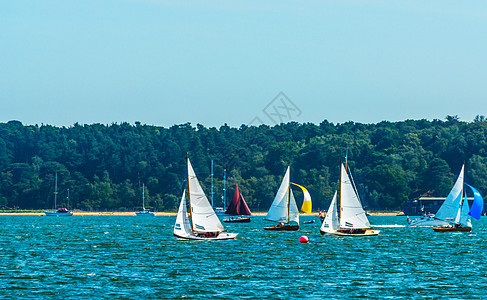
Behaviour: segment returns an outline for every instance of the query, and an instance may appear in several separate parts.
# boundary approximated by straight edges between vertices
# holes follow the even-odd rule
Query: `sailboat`
[[[136,216],[155,216],[155,212],[150,211],[149,209],[145,209],[145,186],[143,183],[142,194],[143,206],[143,210],[139,212],[136,212]]]
[[[178,213],[174,227],[173,235],[177,238],[191,240],[226,240],[236,238],[238,233],[227,233],[215,212],[211,206],[195,174],[189,159],[187,155],[186,159],[187,163],[187,189],[183,192]],[[189,217],[187,210],[187,204],[189,207]]]
[[[238,184],[237,182],[234,195],[232,200],[228,208],[225,212],[226,215],[235,216],[237,217],[224,218],[222,222],[235,223],[248,223],[251,221],[250,217],[243,217],[244,215],[249,216],[252,214],[238,188]]]
[[[299,213],[294,196],[290,187],[290,167],[288,166],[287,170],[281,184],[279,189],[264,220],[278,222],[277,226],[264,227],[265,230],[284,231],[295,231],[299,229]]]
[[[352,181],[347,171],[348,169],[346,164],[341,163],[339,190],[336,191],[330,205],[325,218],[320,229],[320,234],[330,234],[342,236],[374,236],[379,234],[380,230],[372,230],[365,212],[362,207],[358,194]]]
[[[483,199],[479,192],[473,187],[467,184],[466,185],[471,189],[474,194],[474,200],[471,210],[469,206],[467,199],[466,191],[464,191],[464,166],[463,164],[459,175],[452,189],[442,205],[439,209],[434,218],[444,223],[443,225],[438,225],[433,227],[433,230],[437,232],[471,232],[472,226],[470,216],[478,220],[482,212],[483,206]]]
[[[74,214],[71,212],[66,208],[58,208],[57,210],[53,211],[46,211],[44,212],[46,216],[71,216]],[[54,200],[54,209],[56,209],[57,201],[57,193],[58,195],[57,187],[57,173],[55,173],[55,181]]]

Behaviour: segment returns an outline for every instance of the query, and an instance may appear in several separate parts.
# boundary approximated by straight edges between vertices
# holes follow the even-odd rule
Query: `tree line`
[[[186,178],[185,155],[187,151],[197,175],[210,199],[211,160],[214,160],[214,206],[223,206],[223,177],[226,173],[226,205],[230,202],[236,182],[250,207],[254,211],[266,211],[273,200],[287,165],[291,165],[291,180],[306,187],[312,196],[314,209],[326,210],[337,187],[339,167],[348,146],[348,162],[364,206],[372,210],[400,209],[406,200],[424,195],[447,196],[462,165],[466,162],[466,181],[481,191],[487,191],[487,122],[484,116],[478,116],[471,122],[460,121],[457,116],[447,116],[445,120],[410,120],[369,124],[350,122],[334,124],[325,120],[319,124],[290,122],[272,126],[267,125],[230,127],[225,124],[219,128],[207,128],[199,124],[194,126],[189,123],[166,127],[125,123],[81,125],[77,123],[69,127],[57,127],[49,125],[24,125],[18,120],[0,124],[0,209],[44,209],[53,207],[53,194],[54,176],[58,173],[58,206],[68,206],[75,209],[92,210],[131,211],[141,206],[142,184],[145,185],[146,206],[162,211],[173,211],[177,209]],[[298,205],[303,196],[298,189],[295,193]]]

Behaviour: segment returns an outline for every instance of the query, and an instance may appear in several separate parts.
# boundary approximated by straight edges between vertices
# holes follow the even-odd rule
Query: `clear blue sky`
[[[144,1],[1,0],[0,6],[0,122],[18,120],[26,124],[48,124],[69,126],[76,122],[83,124],[139,121],[143,123],[166,126],[188,122],[218,127],[224,123],[235,126],[248,123],[256,117],[262,122],[270,124],[275,122],[263,111],[279,92],[283,91],[295,106],[288,118],[298,121],[318,123],[325,119],[337,123],[352,121],[365,123],[411,119],[444,119],[446,115],[458,115],[461,120],[471,121],[477,115],[487,115],[487,1],[177,1],[148,0]]]

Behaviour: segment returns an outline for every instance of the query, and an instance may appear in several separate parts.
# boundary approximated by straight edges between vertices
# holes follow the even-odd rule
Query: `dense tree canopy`
[[[214,201],[216,206],[222,206],[224,169],[227,175],[227,205],[237,182],[251,209],[265,211],[270,206],[287,165],[292,164],[291,180],[307,187],[312,196],[315,209],[326,209],[336,188],[339,174],[339,164],[344,158],[348,146],[348,162],[364,205],[369,209],[399,209],[407,199],[423,195],[446,196],[462,165],[466,162],[466,180],[481,191],[487,191],[487,122],[484,116],[477,116],[473,122],[462,122],[455,116],[448,116],[445,121],[411,120],[373,124],[348,123],[334,124],[325,120],[320,125],[292,122],[271,127],[266,125],[235,128],[224,125],[219,128],[207,128],[199,124],[195,127],[188,123],[168,128],[128,123],[105,125],[99,124],[85,125],[75,124],[71,127],[37,126],[25,126],[16,120],[0,124],[0,207],[28,209],[52,208],[54,175],[58,174],[58,206],[67,206],[69,188],[69,207],[87,210],[131,210],[141,206],[142,183],[145,183],[146,205],[161,210],[176,210],[184,185],[185,175],[185,152],[189,153],[194,168],[206,192],[210,193],[210,162],[214,159]],[[295,190],[299,205],[301,194]]]

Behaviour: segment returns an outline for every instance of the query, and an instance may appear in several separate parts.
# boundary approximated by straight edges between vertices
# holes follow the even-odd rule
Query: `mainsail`
[[[187,161],[188,183],[188,196],[190,205],[193,230],[195,232],[220,232],[224,231],[224,228],[209,202],[197,178],[188,157]]]
[[[442,205],[441,206],[438,211],[435,215],[435,218],[445,221],[454,222],[458,213],[462,197],[463,186],[464,182],[464,164],[461,169],[460,173],[452,189]]]
[[[370,228],[370,224],[362,207],[362,205],[355,190],[345,167],[342,163],[341,165],[340,196],[340,226],[343,228],[366,229]]]
[[[225,214],[230,215],[251,215],[251,212],[246,203],[242,195],[239,191],[238,184],[237,184],[233,198],[228,208],[225,213]]]

